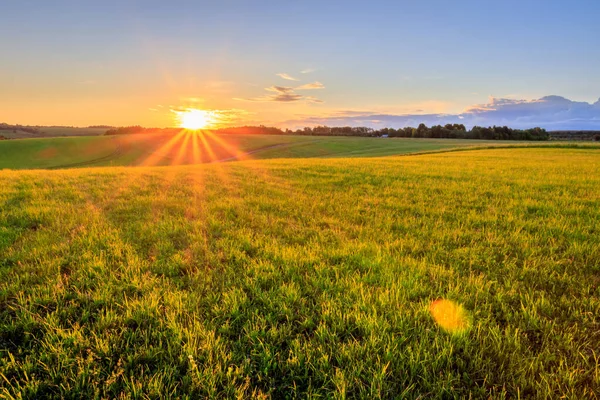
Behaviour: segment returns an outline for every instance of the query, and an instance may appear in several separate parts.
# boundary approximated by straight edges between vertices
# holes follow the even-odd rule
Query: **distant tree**
[[[421,138],[427,137],[428,127],[423,123],[421,123],[416,129],[412,131],[412,137]]]

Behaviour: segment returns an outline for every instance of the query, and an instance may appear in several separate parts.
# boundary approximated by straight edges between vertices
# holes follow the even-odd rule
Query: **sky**
[[[261,124],[292,128],[320,124],[335,125],[400,126],[462,121],[469,125],[541,126],[550,129],[600,129],[600,23],[600,2],[596,0],[536,0],[472,1],[426,0],[367,1],[339,0],[220,1],[146,0],[92,1],[0,0],[0,122],[30,125],[137,125],[163,127],[176,125],[178,113],[192,108],[209,110],[217,123],[224,125]]]

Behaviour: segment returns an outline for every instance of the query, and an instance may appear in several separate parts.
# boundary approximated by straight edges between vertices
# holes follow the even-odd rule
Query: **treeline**
[[[27,126],[17,125],[12,125],[5,123],[0,123],[0,130],[11,131],[15,132],[17,131],[21,131],[33,134],[36,134],[40,131],[36,128]]]
[[[202,130],[220,134],[254,134],[277,135],[282,135],[287,133],[278,128],[264,126],[248,126],[212,129],[204,129]],[[105,133],[105,135],[116,135],[139,134],[166,133],[177,133],[182,131],[182,128],[147,128],[138,125],[134,126],[130,126],[109,129]]]
[[[450,124],[428,127],[424,124],[420,124],[417,128],[409,127],[396,129],[392,128],[375,129],[368,127],[331,127],[325,126],[307,127],[295,130],[286,129],[285,131],[275,127],[257,126],[249,126],[214,129],[208,131],[220,134],[248,134],[281,135],[285,134],[309,136],[343,136],[366,137],[392,137],[415,138],[442,138],[465,139],[500,140],[549,140],[550,136],[546,130],[538,127],[524,130],[510,128],[506,126],[481,127],[475,126],[469,130],[462,124]],[[144,128],[140,126],[130,126],[107,130],[106,135],[142,134],[157,133],[175,133],[180,132],[182,128]]]
[[[130,126],[108,129],[103,135],[117,135],[140,134],[163,133],[170,133],[174,134],[180,132],[182,128],[147,128],[138,125],[134,126]]]
[[[548,140],[550,137],[546,130],[538,127],[524,130],[518,129],[513,129],[506,126],[501,126],[486,127],[474,126],[471,130],[467,130],[464,124],[456,124],[436,125],[428,128],[425,124],[420,124],[417,128],[409,127],[396,129],[392,128],[384,128],[376,130],[372,128],[364,127],[335,127],[319,126],[312,128],[308,127],[294,131],[287,130],[286,133],[301,135],[320,136],[352,136],[377,137],[431,138],[475,139],[492,140]]]
[[[220,134],[257,134],[278,135],[282,135],[287,133],[276,127],[269,127],[261,125],[259,126],[250,126],[234,127],[214,129],[210,131],[212,132]]]
[[[395,130],[390,128],[387,133],[389,137],[437,138],[473,139],[492,140],[547,140],[551,137],[545,129],[537,127],[529,129],[515,129],[504,126],[483,127],[479,126],[475,126],[469,130],[462,124],[456,124],[436,125],[428,128],[425,124],[420,124],[418,128],[411,128],[411,127]]]

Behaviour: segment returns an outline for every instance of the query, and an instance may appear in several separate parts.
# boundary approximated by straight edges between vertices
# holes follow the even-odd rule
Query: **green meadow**
[[[529,148],[493,149],[371,158],[350,156],[388,155],[392,145],[428,146],[409,151],[440,150],[446,142],[371,139],[353,147],[338,138],[316,143],[313,138],[300,138],[279,148],[285,157],[339,157],[260,160],[165,167],[119,167],[0,172],[0,398],[266,398],[573,398],[598,398],[600,387],[600,148]],[[276,143],[250,147],[238,142],[235,147],[248,151]],[[27,164],[12,157],[12,168],[27,168]],[[263,158],[275,157],[276,148],[265,148]]]
[[[55,169],[78,168],[94,166],[168,166],[251,159],[329,157],[372,157],[495,144],[499,142],[476,140],[435,139],[409,139],[397,138],[391,139],[336,137],[321,137],[284,135],[200,134],[184,131],[178,135],[166,134],[50,138],[0,141],[0,169]]]

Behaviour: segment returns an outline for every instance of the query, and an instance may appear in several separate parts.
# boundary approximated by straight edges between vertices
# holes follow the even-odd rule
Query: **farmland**
[[[428,139],[389,139],[334,137],[316,137],[277,135],[253,135],[231,134],[225,135],[199,134],[184,131],[176,135],[166,134],[52,138],[0,141],[0,169],[75,168],[94,166],[165,166],[204,163],[229,160],[275,158],[340,157],[371,157],[456,148],[497,143],[479,140]]]
[[[389,144],[433,143],[426,150],[439,149],[437,142],[372,140],[353,146],[327,139],[279,147],[285,157],[334,157],[261,160],[168,167],[107,167],[44,171],[0,171],[0,395],[9,398],[159,398],[164,397],[261,398],[469,398],[595,398],[600,391],[600,232],[600,150],[596,147],[491,149],[373,158],[363,156],[389,154]],[[144,165],[133,157],[111,160],[126,165]],[[234,148],[249,151],[257,147],[237,141]],[[263,158],[275,158],[275,147],[264,149]]]

